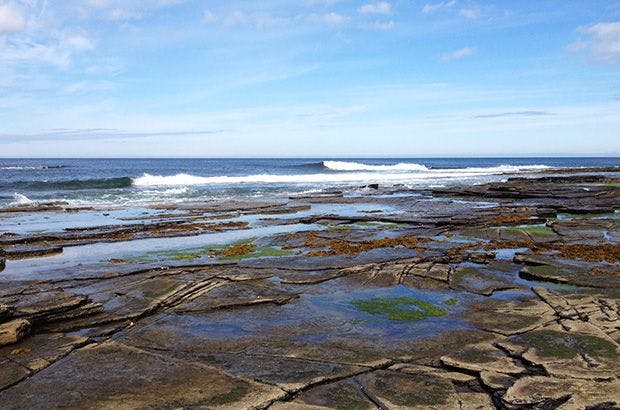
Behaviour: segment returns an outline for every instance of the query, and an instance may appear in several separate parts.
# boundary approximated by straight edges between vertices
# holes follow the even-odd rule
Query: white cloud
[[[26,25],[25,19],[18,9],[10,4],[0,4],[0,35],[19,32],[24,30]]]
[[[26,41],[13,43],[4,46],[0,51],[0,59],[4,62],[11,64],[28,63],[42,63],[58,67],[63,69],[69,66],[71,59],[71,53],[59,44],[48,44],[30,43]]]
[[[203,13],[203,23],[210,24],[219,23],[224,26],[246,26],[260,30],[272,27],[280,27],[288,25],[292,22],[290,19],[272,15],[264,12],[248,13],[237,9],[221,19],[216,16],[210,11],[208,10]]]
[[[579,29],[580,32],[588,36],[588,40],[580,39],[572,43],[568,47],[569,51],[577,52],[582,51],[587,51],[595,61],[605,64],[611,64],[620,62],[620,22],[603,22]]]
[[[46,66],[52,66],[63,70],[69,68],[74,57],[83,52],[94,49],[94,44],[84,30],[72,30],[68,28],[58,26],[51,21],[43,19],[37,3],[28,9],[28,15],[31,16],[26,27],[17,35],[8,37],[0,41],[0,60],[5,71],[3,75],[8,75],[12,72],[19,72],[25,75],[36,75],[37,70]],[[6,11],[6,6],[0,6],[0,11]],[[46,7],[43,3],[41,11]]]
[[[185,2],[185,0],[159,0],[158,3],[161,6],[172,6],[181,4]]]
[[[257,29],[265,29],[271,27],[285,26],[289,24],[290,20],[286,18],[279,17],[271,15],[267,13],[259,13],[253,17],[254,23]]]
[[[325,6],[332,6],[342,0],[306,0],[303,2],[306,7]]]
[[[442,54],[441,59],[446,62],[452,61],[471,56],[475,54],[477,49],[469,47],[466,47],[449,53],[446,53]]]
[[[386,15],[391,14],[392,11],[390,3],[385,1],[380,1],[380,2],[364,4],[358,10],[359,13],[364,14],[384,14]]]
[[[95,47],[89,38],[80,34],[67,37],[65,41],[70,47],[77,51],[84,51],[91,50]]]
[[[363,25],[364,28],[367,28],[379,30],[389,30],[394,29],[395,25],[394,21],[389,21],[383,22],[385,21],[377,21],[367,24]]]
[[[310,20],[324,24],[331,25],[339,25],[344,23],[349,19],[345,16],[334,12],[330,12],[330,13],[319,15],[314,14],[310,16]]]
[[[127,9],[119,8],[115,8],[108,13],[107,18],[110,20],[114,21],[135,20],[143,18],[143,14],[139,12]]]
[[[456,5],[456,0],[451,0],[449,1],[444,1],[437,3],[427,3],[422,9],[422,13],[425,14],[429,14],[437,12],[443,10],[451,8]]]

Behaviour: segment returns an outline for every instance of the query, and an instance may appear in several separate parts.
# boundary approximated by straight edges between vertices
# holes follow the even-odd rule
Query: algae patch
[[[456,297],[451,297],[453,298],[450,298],[445,301],[444,302],[445,305],[452,306],[456,305],[458,300]]]
[[[220,245],[204,247],[154,252],[145,255],[138,258],[131,259],[122,259],[122,261],[133,262],[150,262],[166,260],[175,261],[185,261],[203,258],[203,257],[214,258],[220,258],[226,260],[239,260],[249,258],[271,257],[286,256],[291,255],[292,251],[269,246],[258,246],[253,243],[255,239],[251,239],[240,241],[226,245]]]
[[[346,231],[352,229],[374,228],[379,229],[394,229],[400,226],[396,223],[383,222],[373,221],[358,221],[358,222],[342,224],[335,225],[331,225],[326,229],[329,231]]]
[[[416,321],[425,319],[431,317],[440,317],[449,313],[444,309],[433,304],[416,298],[404,296],[402,297],[380,297],[369,299],[358,299],[351,302],[357,309],[372,314],[386,316],[389,320],[406,321]]]
[[[538,350],[542,356],[563,359],[572,359],[580,353],[584,353],[596,357],[617,358],[619,354],[614,344],[601,338],[591,335],[542,330],[528,333],[519,337],[519,338]]]
[[[550,228],[546,226],[523,226],[519,227],[514,227],[506,228],[505,231],[511,233],[521,233],[528,234],[534,237],[555,237],[556,233]]]

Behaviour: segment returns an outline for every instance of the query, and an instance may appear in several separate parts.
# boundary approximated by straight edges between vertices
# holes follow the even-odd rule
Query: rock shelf
[[[619,169],[565,169],[555,175],[512,177],[501,183],[410,191],[402,187],[377,187],[365,195],[329,194],[304,195],[273,203],[233,201],[219,204],[186,204],[165,206],[106,225],[78,226],[60,230],[4,232],[0,238],[0,407],[8,409],[67,408],[430,409],[551,409],[620,409],[620,298]],[[90,209],[69,209],[61,203],[3,210],[3,223],[19,217],[102,212]],[[127,251],[101,260],[88,256],[115,243]],[[237,230],[247,234],[242,240],[228,240]],[[74,259],[62,255],[70,248],[79,256]]]

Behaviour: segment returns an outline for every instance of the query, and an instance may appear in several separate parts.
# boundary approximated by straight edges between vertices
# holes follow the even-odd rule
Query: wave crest
[[[329,169],[337,171],[420,171],[422,172],[429,171],[429,168],[421,164],[411,163],[400,163],[393,165],[372,165],[355,162],[339,161],[323,161],[323,166]]]
[[[384,182],[403,183],[414,181],[440,180],[444,179],[457,180],[468,178],[546,169],[550,167],[543,165],[513,166],[503,165],[498,167],[478,168],[444,169],[428,169],[424,172],[420,170],[413,172],[407,172],[391,169],[392,172],[381,172],[365,170],[361,172],[320,173],[304,174],[261,174],[241,176],[219,176],[205,177],[183,173],[167,176],[146,174],[133,180],[133,186],[138,187],[155,187],[176,186],[240,184],[311,184]]]
[[[13,197],[14,201],[9,205],[18,205],[16,206],[25,205],[31,205],[35,203],[36,202],[32,200],[25,195],[24,195],[20,193],[14,193]]]

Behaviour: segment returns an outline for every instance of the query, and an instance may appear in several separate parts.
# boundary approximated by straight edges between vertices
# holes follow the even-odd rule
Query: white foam
[[[370,165],[356,162],[334,161],[323,161],[324,166],[329,169],[339,171],[428,171],[429,169],[424,165],[413,163],[400,163],[393,165]]]
[[[2,166],[1,168],[0,166],[0,170],[31,170],[42,169],[41,167],[27,166]]]
[[[10,204],[13,205],[31,205],[35,203],[35,202],[24,195],[19,193],[14,193],[13,198],[14,196],[14,201]]]
[[[482,176],[540,170],[548,168],[544,165],[514,166],[502,165],[497,167],[479,168],[446,169],[428,170],[424,172],[352,172],[281,175],[273,174],[262,174],[243,176],[223,176],[203,177],[183,173],[169,176],[155,175],[146,174],[133,180],[133,186],[140,187],[189,186],[198,185],[271,184],[308,184],[392,182],[397,183],[417,182],[438,179],[458,180]]]
[[[465,171],[470,172],[489,174],[513,173],[542,170],[549,169],[552,167],[545,165],[500,165],[495,167],[476,167],[464,168]]]
[[[61,168],[61,166],[0,166],[0,170],[44,170],[52,168]]]
[[[173,196],[186,194],[189,192],[189,188],[187,186],[183,186],[178,188],[173,188],[167,189],[161,193],[165,196]]]

